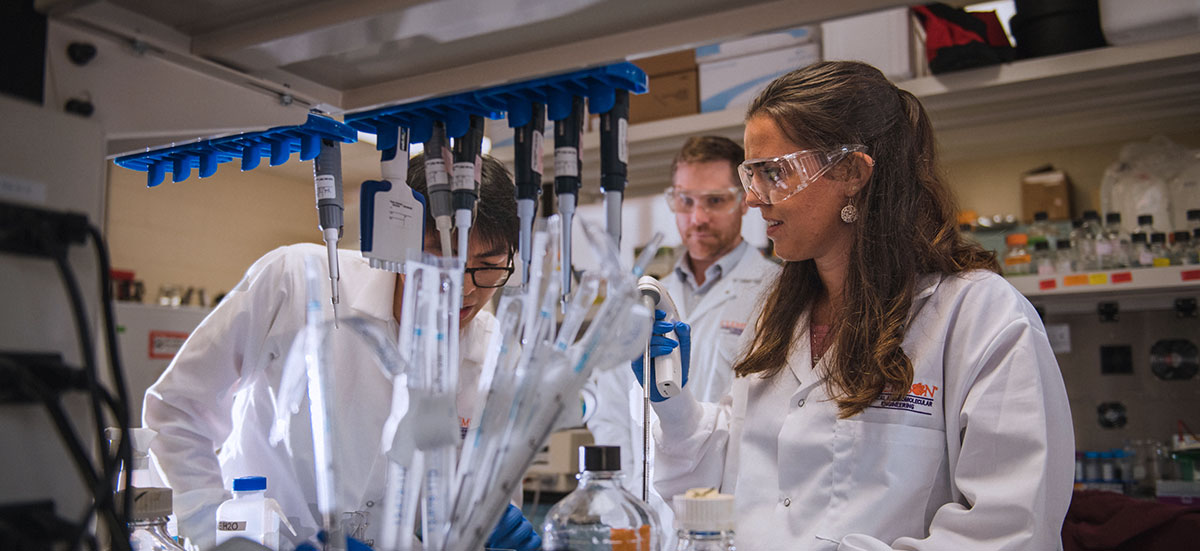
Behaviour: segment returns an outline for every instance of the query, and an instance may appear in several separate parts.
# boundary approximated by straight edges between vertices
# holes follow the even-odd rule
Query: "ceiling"
[[[61,20],[71,20],[285,87],[301,101],[336,112],[397,103],[673,50],[767,30],[783,28],[906,3],[899,0],[842,0],[838,2],[807,0],[486,0],[192,0],[185,2],[154,0],[38,0],[38,8]]]

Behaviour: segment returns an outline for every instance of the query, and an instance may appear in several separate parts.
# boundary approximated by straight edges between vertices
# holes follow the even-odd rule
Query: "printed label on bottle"
[[[1139,253],[1139,264],[1142,266],[1152,266],[1155,260],[1152,254],[1146,251],[1142,251],[1144,252]]]
[[[544,164],[543,160],[544,148],[544,136],[542,132],[535,130],[532,134],[532,170],[540,175],[544,174]]]
[[[336,189],[336,180],[333,174],[322,174],[314,178],[316,193],[316,198],[318,201],[323,200],[332,200],[337,198]]]
[[[475,164],[470,162],[457,162],[453,164],[452,190],[457,191],[474,191]]]
[[[627,141],[628,125],[628,121],[624,118],[618,118],[618,159],[623,164],[628,164],[628,145]]]
[[[218,531],[245,531],[247,526],[247,521],[218,521]]]
[[[1166,267],[1170,266],[1170,259],[1166,257],[1154,257],[1153,260],[1153,267]]]
[[[1113,247],[1111,243],[1107,241],[1099,241],[1095,243],[1096,254],[1102,258],[1109,256],[1113,253]]]
[[[579,177],[579,158],[578,149],[574,147],[560,147],[555,149],[555,176],[575,177]]]
[[[1020,265],[1025,265],[1030,263],[1031,256],[1026,254],[1027,255],[1016,255],[1010,256],[1005,258],[1005,264],[1009,266]]]
[[[425,163],[427,183],[429,188],[436,186],[449,184],[449,176],[446,171],[446,165],[444,160],[439,158],[431,158],[427,157]]]

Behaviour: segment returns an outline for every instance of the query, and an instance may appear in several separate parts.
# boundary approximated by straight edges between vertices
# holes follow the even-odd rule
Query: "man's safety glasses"
[[[672,212],[684,214],[692,213],[694,209],[698,208],[706,212],[714,214],[723,214],[732,212],[740,206],[742,190],[732,186],[723,190],[703,192],[689,192],[672,187],[667,189],[665,193],[665,198],[669,207]]]
[[[737,171],[743,186],[748,194],[752,193],[760,202],[768,205],[781,202],[800,192],[839,162],[853,153],[865,151],[866,147],[859,145],[845,145],[829,151],[803,150],[777,157],[746,160],[739,166]]]

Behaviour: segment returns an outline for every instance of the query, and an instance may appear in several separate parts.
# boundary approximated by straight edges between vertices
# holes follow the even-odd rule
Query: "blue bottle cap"
[[[247,491],[266,490],[266,477],[260,476],[251,476],[247,477],[240,477],[233,480],[233,491]]]
[[[1097,452],[1093,451],[1089,451],[1085,453],[1085,458],[1099,458],[1100,454]]]

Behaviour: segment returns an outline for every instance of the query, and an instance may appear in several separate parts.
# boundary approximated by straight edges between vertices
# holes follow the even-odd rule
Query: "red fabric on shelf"
[[[1063,543],[1065,551],[1180,551],[1200,548],[1200,507],[1188,507],[1141,500],[1114,493],[1090,490],[1076,490],[1063,525]]]

